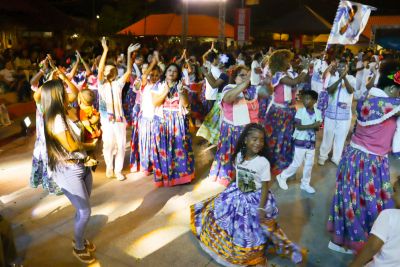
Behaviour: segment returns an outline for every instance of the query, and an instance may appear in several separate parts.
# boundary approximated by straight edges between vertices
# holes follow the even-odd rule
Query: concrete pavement
[[[221,191],[223,187],[206,179],[213,156],[213,150],[204,151],[207,145],[195,145],[196,179],[192,184],[168,188],[155,188],[152,181],[152,176],[147,176],[137,173],[127,175],[128,179],[122,182],[105,178],[105,166],[101,156],[97,156],[101,162],[94,175],[94,184],[91,198],[92,212],[87,235],[97,246],[96,256],[99,261],[89,266],[117,267],[121,266],[166,267],[209,267],[220,266],[201,250],[190,230],[189,206]],[[29,180],[34,137],[18,139],[0,148],[0,201],[1,213],[12,222],[20,261],[24,266],[33,267],[54,266],[58,267],[77,266],[85,266],[72,257],[71,244],[73,229],[73,216],[74,210],[65,196],[49,195],[41,189],[33,189],[29,187]],[[279,222],[290,239],[310,250],[307,266],[330,266],[334,267],[345,266],[352,257],[331,251],[327,248],[329,236],[325,229],[330,203],[334,189],[336,165],[328,161],[323,168],[315,164],[311,183],[316,188],[317,194],[309,195],[299,188],[301,174],[288,182],[289,187],[287,191],[280,190],[275,183],[272,188],[277,198],[280,211]],[[271,266],[292,266],[291,261],[270,255],[269,260]],[[393,178],[400,173],[400,165],[392,160]],[[126,166],[130,158],[127,151]],[[319,132],[319,145],[322,132]]]

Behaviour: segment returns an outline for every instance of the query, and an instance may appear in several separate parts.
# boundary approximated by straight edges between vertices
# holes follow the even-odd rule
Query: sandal
[[[96,261],[95,257],[89,252],[87,248],[83,249],[84,250],[79,250],[74,247],[73,248],[72,254],[80,261],[87,264],[90,264]]]
[[[86,248],[89,252],[93,252],[96,251],[96,246],[88,240],[86,238],[84,241],[85,250]],[[75,240],[72,240],[72,244],[75,249]]]

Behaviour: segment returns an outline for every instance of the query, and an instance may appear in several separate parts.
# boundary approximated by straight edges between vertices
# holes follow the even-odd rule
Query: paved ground
[[[196,240],[190,232],[189,221],[189,206],[221,191],[222,187],[206,179],[214,151],[205,149],[206,145],[196,145],[196,179],[192,184],[170,188],[154,188],[151,177],[138,174],[128,174],[128,179],[122,182],[105,178],[103,160],[94,175],[94,186],[91,200],[93,209],[88,229],[88,237],[94,241],[98,249],[96,253],[98,260],[93,266],[108,266],[112,267],[135,266],[211,267],[220,266],[200,250]],[[71,255],[71,239],[73,231],[73,209],[65,196],[48,195],[41,189],[30,189],[28,181],[31,169],[31,160],[34,137],[18,139],[0,147],[0,201],[1,213],[12,222],[20,260],[25,267],[68,266],[83,266]],[[310,253],[307,266],[345,266],[352,257],[330,251],[327,247],[329,236],[325,229],[328,211],[334,187],[336,166],[328,161],[323,168],[315,164],[312,182],[318,192],[314,195],[309,195],[299,190],[299,179],[289,181],[289,190],[285,191],[278,189],[276,183],[272,188],[277,198],[280,211],[279,223],[292,240],[309,249]],[[271,256],[268,261],[275,266],[292,266],[290,261]],[[392,167],[393,176],[400,173],[400,167],[397,161]],[[126,157],[128,163],[128,153]]]

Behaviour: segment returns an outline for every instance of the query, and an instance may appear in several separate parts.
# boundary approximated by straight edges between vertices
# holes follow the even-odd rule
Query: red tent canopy
[[[143,36],[180,36],[182,33],[182,15],[170,14],[163,14],[151,15],[133,24],[118,32],[118,34],[129,34]],[[218,37],[219,21],[217,18],[204,15],[188,15],[188,36],[199,37]],[[225,37],[230,38],[234,38],[234,28],[232,25],[225,23]]]

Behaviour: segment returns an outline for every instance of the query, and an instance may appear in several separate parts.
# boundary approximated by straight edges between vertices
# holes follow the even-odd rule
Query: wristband
[[[264,208],[257,208],[257,210],[267,211],[264,209]]]

